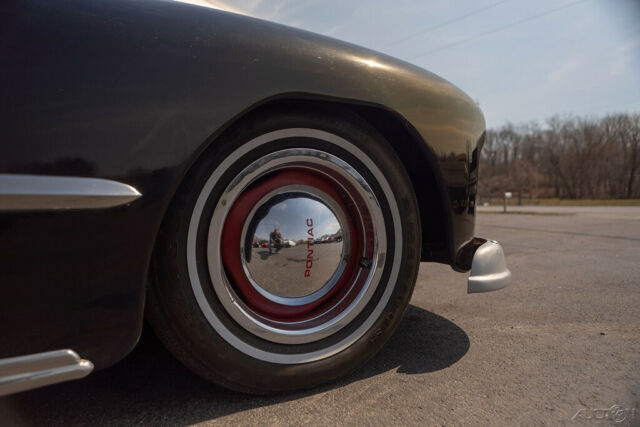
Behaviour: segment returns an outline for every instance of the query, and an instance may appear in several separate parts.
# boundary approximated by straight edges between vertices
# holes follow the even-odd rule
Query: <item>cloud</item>
[[[323,223],[320,227],[317,227],[317,230],[316,235],[320,236],[322,235],[329,234],[333,234],[337,232],[340,228],[340,224],[339,223],[335,221],[330,221],[332,222],[327,222]]]
[[[613,52],[613,58],[609,70],[609,74],[612,76],[618,76],[624,74],[629,68],[630,63],[633,56],[633,51],[640,48],[640,35],[618,46]]]
[[[552,83],[556,83],[566,78],[575,69],[580,65],[580,61],[574,58],[570,58],[564,62],[558,67],[551,71],[548,75],[548,80]]]

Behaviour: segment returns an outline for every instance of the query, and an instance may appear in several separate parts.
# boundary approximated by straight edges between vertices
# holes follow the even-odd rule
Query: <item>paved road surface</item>
[[[470,295],[465,294],[465,277],[441,265],[423,264],[413,300],[396,334],[370,363],[341,382],[304,393],[272,397],[253,397],[230,392],[207,384],[175,362],[151,336],[145,336],[139,348],[120,364],[80,381],[29,392],[0,400],[0,416],[6,426],[14,422],[36,425],[151,424],[187,425],[195,423],[229,425],[335,424],[506,425],[572,424],[571,417],[593,415],[590,409],[609,408],[614,405],[638,409],[640,398],[640,208],[544,208],[542,214],[521,215],[480,214],[477,234],[502,240],[513,275],[512,287],[494,293]],[[616,425],[640,425],[640,410],[636,410],[634,421],[628,411],[624,422]],[[582,425],[610,425],[578,418]]]

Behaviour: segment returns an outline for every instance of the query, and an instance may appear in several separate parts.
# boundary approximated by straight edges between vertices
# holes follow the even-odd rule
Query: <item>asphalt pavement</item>
[[[344,380],[302,393],[265,397],[243,395],[212,386],[191,373],[171,357],[148,332],[136,350],[119,364],[81,380],[16,395],[0,400],[0,425],[187,425],[201,423],[205,425],[489,425],[640,425],[640,208],[520,208],[521,213],[480,212],[476,235],[501,240],[513,275],[511,287],[487,294],[466,294],[466,275],[455,273],[447,266],[422,263],[414,297],[395,335],[373,360]]]

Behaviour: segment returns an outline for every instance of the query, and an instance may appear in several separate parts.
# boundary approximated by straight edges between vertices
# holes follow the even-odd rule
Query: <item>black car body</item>
[[[408,172],[420,208],[422,243],[421,260],[449,264],[457,271],[469,271],[474,251],[475,202],[479,152],[484,138],[484,118],[473,100],[448,82],[424,70],[372,51],[311,33],[244,16],[167,1],[20,0],[0,4],[0,179],[24,175],[97,178],[128,184],[142,195],[127,203],[100,209],[26,209],[0,193],[0,359],[53,350],[70,348],[103,369],[129,354],[141,334],[151,256],[164,215],[180,184],[200,155],[228,128],[248,114],[288,105],[319,105],[346,109],[363,118],[389,139]]]

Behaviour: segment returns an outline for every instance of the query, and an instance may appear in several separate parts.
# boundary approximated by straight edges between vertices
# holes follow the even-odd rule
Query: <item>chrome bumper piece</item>
[[[0,359],[0,396],[3,396],[44,386],[85,377],[93,370],[93,364],[89,361],[81,359],[74,351],[66,349],[3,359]]]
[[[499,243],[495,241],[489,240],[478,247],[473,256],[470,276],[468,280],[468,293],[474,293],[487,292],[497,290],[507,286],[510,282],[511,274],[506,265],[503,249]]]

